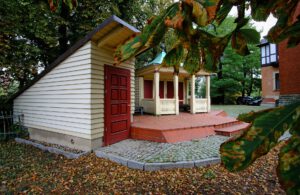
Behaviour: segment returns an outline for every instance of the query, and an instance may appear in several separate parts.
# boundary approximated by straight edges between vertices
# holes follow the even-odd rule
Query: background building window
[[[277,55],[277,48],[276,44],[268,43],[268,44],[261,46],[261,64],[263,65],[267,64],[276,63],[278,62]]]

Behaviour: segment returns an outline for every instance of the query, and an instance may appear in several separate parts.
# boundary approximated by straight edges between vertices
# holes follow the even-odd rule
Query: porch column
[[[175,114],[178,115],[179,113],[179,102],[178,87],[179,83],[178,82],[178,74],[176,73],[174,73],[173,79],[174,87],[174,91],[175,107]]]
[[[160,75],[158,71],[155,71],[154,74],[154,103],[155,107],[154,112],[155,115],[160,115],[160,104],[159,89],[159,79]]]
[[[196,101],[195,96],[195,75],[192,75],[190,80],[191,82],[191,89],[190,104],[190,112],[193,114],[197,113],[196,112],[196,103],[195,99]]]
[[[138,99],[139,103],[139,105],[140,107],[142,103],[142,99],[144,99],[144,78],[142,77],[138,77],[138,84],[139,90],[138,88],[139,92],[139,101]]]
[[[210,75],[207,75],[206,78],[206,92],[207,106],[207,112],[210,112],[211,108],[211,104],[210,91]]]

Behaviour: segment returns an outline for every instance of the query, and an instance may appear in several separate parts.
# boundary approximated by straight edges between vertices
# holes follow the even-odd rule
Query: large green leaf
[[[240,114],[237,119],[240,121],[245,121],[243,122],[251,123],[257,118],[264,115],[269,112],[273,111],[275,109],[273,108],[268,108],[270,109],[267,109],[255,112],[253,111],[248,113]],[[276,109],[282,109],[280,108],[275,108]]]
[[[143,46],[140,35],[136,35],[138,36],[133,37],[125,42],[124,44],[118,46],[114,54],[115,58],[115,62],[118,63],[119,63],[128,59],[135,55]]]
[[[279,178],[280,183],[285,190],[286,190],[287,194],[300,194],[300,136],[299,134],[295,134],[291,137],[286,145],[282,147],[279,156],[279,163],[277,169],[277,171]],[[300,126],[297,126],[297,130],[300,131]]]
[[[176,72],[179,72],[180,63],[184,62],[183,61],[184,54],[184,50],[183,45],[179,42],[167,53],[163,60],[162,65],[163,66],[172,66],[174,67]]]
[[[179,9],[179,3],[175,3],[169,7],[164,13],[156,17],[153,17],[151,21],[148,25],[146,25],[142,33],[139,35],[118,46],[114,54],[115,60],[118,63],[125,61],[133,57],[139,53],[143,49],[145,49],[153,47],[160,43],[167,30],[167,25],[166,27],[165,20],[168,18],[172,18],[175,16]]]
[[[293,24],[293,17],[295,13],[297,5],[299,1],[300,0],[292,0],[288,1],[278,0],[276,1],[281,5],[275,8],[276,12],[274,12],[276,18],[277,16],[278,20],[275,26],[271,28],[269,32],[267,37],[270,42],[275,42],[277,43],[294,34],[293,33],[292,31],[288,33],[286,32]]]
[[[188,71],[189,73],[193,74],[197,73],[200,69],[200,56],[199,47],[196,41],[190,43],[190,48],[188,50],[187,56],[184,63],[184,69]]]
[[[217,13],[216,18],[216,22],[219,24],[221,24],[225,19],[228,15],[233,6],[233,4],[229,3],[224,3],[221,7]]]
[[[299,102],[283,107],[281,107],[258,117],[254,121],[251,127],[247,130],[240,136],[222,144],[220,150],[221,155],[222,163],[228,170],[232,171],[236,171],[243,170],[251,164],[258,158],[263,155],[267,154],[270,149],[275,146],[278,141],[279,137],[287,130],[293,127],[300,118],[300,102]]]
[[[254,20],[259,21],[266,21],[266,20],[268,17],[273,8],[275,2],[274,1],[266,0],[251,0],[251,15]]]
[[[243,28],[239,30],[239,32],[245,39],[248,44],[259,44],[260,40],[260,36],[259,32],[258,32],[254,29],[249,29]]]
[[[234,33],[233,34],[231,40],[231,44],[233,49],[234,49],[237,54],[244,56],[250,54],[249,50],[247,46],[247,43],[246,39],[243,34],[242,35],[239,31]]]

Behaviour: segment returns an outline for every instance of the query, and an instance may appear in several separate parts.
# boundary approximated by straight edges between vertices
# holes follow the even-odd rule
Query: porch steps
[[[243,130],[247,129],[250,125],[249,123],[240,122],[239,124],[236,124],[229,126],[221,128],[217,128],[214,130],[217,135],[230,136],[237,135],[243,132]]]
[[[248,124],[237,120],[238,119],[228,116],[224,111],[211,111],[213,112],[198,114],[180,113],[180,115],[175,115],[153,116],[147,115],[139,116],[135,116],[132,124],[131,125],[131,138],[141,140],[145,140],[157,142],[169,143],[173,143],[192,140],[202,138],[216,134],[226,136],[230,136],[241,133],[246,127],[247,129]]]
[[[214,110],[216,111],[212,111],[209,113],[216,115],[216,116],[220,116],[227,117],[228,115],[225,111],[221,110]]]

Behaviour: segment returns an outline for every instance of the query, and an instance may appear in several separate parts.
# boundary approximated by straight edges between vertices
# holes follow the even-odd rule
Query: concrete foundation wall
[[[96,148],[99,148],[99,146],[102,146],[102,138],[92,139],[93,140],[89,139],[82,138],[75,136],[64,134],[49,131],[41,130],[42,129],[29,128],[30,139],[41,141],[49,143],[56,144],[64,146],[75,149],[86,151],[90,151]]]
[[[279,105],[287,105],[297,101],[300,101],[300,94],[291,94],[287,95],[280,95],[279,101]]]

